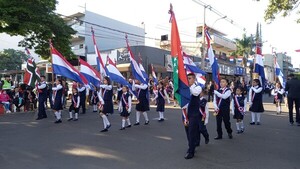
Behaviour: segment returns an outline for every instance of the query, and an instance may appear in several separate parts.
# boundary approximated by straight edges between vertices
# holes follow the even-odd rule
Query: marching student
[[[104,102],[102,106],[104,106],[100,109],[100,113],[99,113],[103,120],[104,128],[104,129],[99,132],[107,132],[110,127],[111,127],[111,123],[109,121],[107,117],[108,114],[113,114],[113,102],[112,98],[113,96],[113,92],[110,78],[107,75],[105,78],[104,76],[103,84],[99,86],[101,87],[100,92],[98,92],[98,98],[101,100],[100,98],[103,98],[103,102]]]
[[[63,109],[62,104],[62,95],[63,91],[62,82],[60,79],[56,79],[55,83],[56,85],[56,87],[52,87],[53,95],[53,103],[54,103],[53,107],[54,113],[56,117],[56,122],[55,120],[56,125],[57,123],[61,123],[62,122],[61,117],[61,110]]]
[[[247,101],[246,97],[242,94],[243,90],[241,87],[237,87],[235,93],[231,102],[231,113],[233,114],[233,118],[237,120],[236,121],[237,134],[243,133],[245,128],[244,129],[244,125],[243,120],[246,109]]]
[[[129,90],[128,86],[123,86],[122,88],[122,92],[123,92],[120,98],[119,104],[119,108],[117,109],[121,112],[120,114],[122,118],[122,123],[120,131],[125,129],[125,126],[126,120],[128,124],[126,127],[126,128],[130,128],[131,126],[130,120],[129,117],[131,112],[132,104],[132,98],[130,92],[129,94]]]
[[[92,91],[91,102],[93,106],[93,112],[97,112],[97,105],[99,101],[98,94],[97,94],[99,90],[99,88],[95,87],[94,86],[94,91]]]
[[[143,124],[148,125],[149,123],[149,119],[146,111],[148,111],[150,110],[149,101],[147,97],[148,91],[148,86],[147,84],[139,83],[141,82],[137,80],[133,80],[132,89],[134,92],[137,88],[137,96],[138,102],[136,106],[136,123],[134,124],[135,126],[140,124],[140,113],[142,112],[145,119],[145,123]]]
[[[79,110],[81,106],[82,110],[81,114],[85,114],[86,112],[86,89],[85,85],[84,85],[80,83],[78,83],[78,87],[77,89],[79,93],[80,99],[81,99],[80,101],[80,105]]]
[[[121,101],[121,97],[123,93],[123,89],[122,91],[123,87],[121,84],[118,84],[117,87],[117,97],[116,102],[119,106],[119,102]]]
[[[200,94],[200,112],[202,116],[202,118],[200,122],[200,130],[199,130],[201,134],[202,134],[205,139],[205,144],[208,144],[209,142],[209,136],[206,126],[208,122],[209,116],[209,111],[207,103],[208,102],[204,96],[206,95],[206,91],[205,90],[201,90],[203,91]],[[199,142],[200,144],[200,139]]]
[[[277,112],[277,114],[281,114],[281,105],[283,98],[283,96],[285,92],[280,82],[277,82],[275,87],[272,91],[271,93],[274,97],[274,104],[276,104]]]
[[[77,88],[73,88],[72,90],[72,94],[71,105],[69,108],[69,112],[70,118],[69,117],[68,121],[74,120],[72,121],[78,121],[78,117],[80,102],[80,96],[79,96]],[[73,120],[73,112],[71,111],[74,111],[75,117]]]
[[[188,77],[188,81],[190,88],[191,99],[190,100],[187,107],[187,116],[185,122],[187,134],[188,142],[188,150],[184,158],[186,159],[190,159],[194,157],[195,149],[196,145],[199,140],[199,136],[200,122],[202,118],[202,115],[200,111],[200,101],[199,96],[202,91],[202,88],[195,83],[196,79],[195,74],[191,73],[190,73],[186,76]]]
[[[152,101],[156,100],[157,107],[156,110],[159,114],[159,118],[158,121],[160,122],[164,121],[165,102],[165,99],[167,99],[167,102],[170,103],[170,102],[166,89],[165,90],[163,82],[160,81],[157,87],[157,91],[155,93],[155,98],[152,99]]]
[[[41,82],[39,82],[37,87],[39,95],[38,93],[38,116],[36,120],[40,120],[44,118],[47,118],[46,110],[45,109],[45,105],[47,98],[47,85],[45,81],[45,76],[41,75],[43,76],[40,76]]]
[[[214,90],[214,99],[213,103],[215,112],[214,115],[216,115],[217,127],[217,131],[218,135],[213,139],[217,140],[222,139],[222,121],[224,121],[225,127],[227,131],[230,140],[231,139],[233,138],[232,133],[231,125],[230,120],[230,102],[231,90],[227,87],[228,83],[227,79],[221,79],[220,84],[220,86],[221,88],[217,90]]]
[[[250,124],[250,125],[254,125],[256,120],[256,124],[258,125],[262,124],[260,122],[261,117],[261,113],[265,112],[264,111],[263,103],[262,99],[263,95],[263,89],[261,86],[259,79],[254,79],[252,83],[253,86],[250,88],[249,93],[249,103],[250,101],[249,108],[250,106],[249,111],[251,111],[251,114],[252,120]]]

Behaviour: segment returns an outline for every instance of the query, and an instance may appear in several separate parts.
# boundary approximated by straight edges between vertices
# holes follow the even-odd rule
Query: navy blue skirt
[[[142,112],[149,111],[150,110],[148,98],[147,100],[146,98],[144,99],[139,100],[139,102],[136,106],[136,110]]]
[[[165,101],[162,97],[161,99],[157,99],[157,106],[156,111],[159,112],[164,112],[165,110]]]
[[[104,103],[102,113],[107,114],[107,113],[112,114],[113,114],[114,110],[113,109],[113,104],[112,100],[106,101],[108,100],[104,101]]]
[[[53,110],[62,110],[63,109],[62,106],[62,100],[60,99],[55,99],[54,101]]]

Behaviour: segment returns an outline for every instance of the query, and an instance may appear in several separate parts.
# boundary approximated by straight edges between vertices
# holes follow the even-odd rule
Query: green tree
[[[0,70],[21,70],[21,66],[23,62],[27,61],[28,57],[23,51],[11,49],[5,49],[1,52],[0,53],[0,61],[1,59],[0,66]]]
[[[30,48],[30,49],[34,48],[36,53],[40,55],[45,59],[49,58],[50,54],[49,49],[49,39],[52,39],[53,46],[59,50],[62,54],[68,58],[70,58],[74,55],[71,50],[70,45],[70,41],[71,35],[76,33],[72,28],[64,23],[63,19],[56,14],[54,12],[56,8],[57,0],[0,0],[0,33],[4,32],[10,35],[19,35],[24,36],[23,40],[19,42],[19,46],[26,47]]]
[[[276,17],[278,15],[280,15],[284,17],[288,16],[290,13],[297,9],[300,3],[300,1],[298,0],[269,0],[269,3],[267,8],[265,11],[265,15],[264,17],[265,21],[269,22],[269,23],[273,21]],[[300,17],[298,20],[297,18],[297,23],[300,23]],[[297,11],[298,15],[300,12],[300,11]],[[259,1],[261,0],[256,0]]]
[[[246,66],[248,56],[253,54],[252,50],[253,48],[253,37],[251,36],[246,36],[246,34],[243,34],[242,39],[240,39],[236,38],[235,40],[237,48],[237,49],[233,54],[233,56],[243,56],[243,65]]]

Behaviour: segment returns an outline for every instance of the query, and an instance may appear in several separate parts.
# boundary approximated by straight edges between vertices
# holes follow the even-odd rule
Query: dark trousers
[[[288,101],[289,115],[289,119],[290,123],[294,123],[293,116],[293,105],[295,102],[296,116],[296,122],[300,123],[300,117],[299,110],[300,104],[300,100],[299,98],[295,99],[297,98],[292,98],[288,97]]]
[[[231,134],[232,132],[230,120],[230,114],[228,109],[228,111],[224,111],[223,109],[223,112],[220,108],[220,111],[216,117],[217,125],[217,132],[219,137],[222,137],[222,119],[223,121],[228,134]]]
[[[189,117],[189,122],[187,131],[188,135],[188,140],[189,146],[188,153],[192,153],[192,154],[194,153],[197,141],[198,138],[199,140],[199,134],[200,122],[201,118],[199,117]]]
[[[52,110],[53,106],[52,93],[51,91],[48,96],[50,107]]]
[[[208,101],[209,103],[211,99],[213,102],[213,97],[214,99],[213,94],[214,93],[208,93]]]
[[[47,117],[47,115],[45,109],[45,103],[47,99],[48,98],[44,96],[40,96],[38,99],[38,105],[39,103],[38,108],[38,118],[42,118]]]
[[[86,97],[85,96],[81,96],[80,99],[80,105],[79,109],[82,108],[82,114],[85,114],[86,112]]]

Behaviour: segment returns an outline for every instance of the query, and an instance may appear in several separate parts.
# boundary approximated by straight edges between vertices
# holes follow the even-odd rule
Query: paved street
[[[187,143],[186,138],[181,120],[181,114],[178,108],[169,107],[165,114],[167,120],[161,123],[157,122],[155,119],[158,115],[153,107],[149,113],[151,121],[149,126],[140,125],[121,131],[119,130],[121,123],[121,118],[117,112],[108,118],[111,120],[112,126],[108,133],[99,133],[103,126],[100,117],[95,113],[90,112],[80,116],[80,120],[76,122],[67,122],[68,115],[66,110],[63,114],[63,124],[53,124],[54,118],[53,114],[48,111],[48,118],[40,121],[35,121],[35,113],[17,113],[0,116],[0,169],[122,169],[190,169],[194,168],[211,169],[295,169],[300,168],[300,164],[299,160],[300,154],[300,127],[296,126],[290,126],[288,122],[287,112],[279,116],[274,112],[269,111],[275,106],[266,102],[265,107],[267,111],[262,116],[262,125],[258,126],[249,126],[250,114],[247,114],[245,118],[246,129],[245,133],[240,135],[234,134],[233,140],[229,140],[225,134],[223,140],[214,141],[213,138],[216,134],[216,126],[215,119],[212,115],[209,121],[208,128],[211,140],[208,145],[203,144],[203,138],[200,146],[197,150],[195,158],[190,160],[185,160],[184,156],[187,149]],[[131,123],[135,122],[135,111],[131,117]],[[235,132],[235,122],[231,120],[233,128]],[[288,111],[285,107],[283,111]]]

